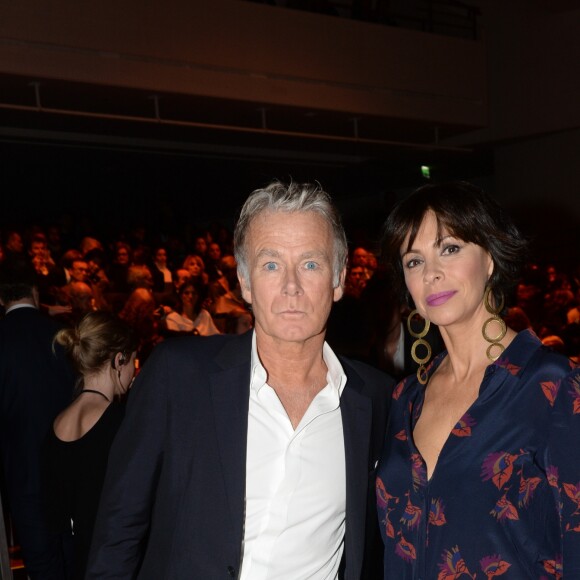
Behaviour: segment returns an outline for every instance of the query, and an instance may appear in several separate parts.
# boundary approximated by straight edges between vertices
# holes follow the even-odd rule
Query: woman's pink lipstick
[[[443,292],[430,295],[426,299],[427,304],[430,306],[438,306],[443,304],[447,302],[457,291],[446,291],[448,292]]]

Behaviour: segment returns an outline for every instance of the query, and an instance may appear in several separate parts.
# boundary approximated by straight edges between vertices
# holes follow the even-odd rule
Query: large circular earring
[[[420,366],[417,370],[417,378],[420,384],[425,385],[428,381],[428,376],[425,365],[431,357],[432,351],[430,344],[424,339],[430,328],[430,322],[428,319],[424,319],[424,328],[419,332],[415,332],[411,325],[411,322],[414,316],[419,314],[415,308],[409,315],[407,319],[407,328],[410,335],[416,339],[412,344],[411,353],[412,360]],[[420,346],[424,346],[427,352],[424,357],[419,357],[417,354],[417,348]]]
[[[494,307],[489,300],[492,295],[492,291],[491,287],[487,287],[484,296],[484,305],[488,313],[493,315],[484,322],[482,329],[483,338],[490,343],[486,351],[486,355],[490,361],[495,362],[501,355],[504,352],[505,348],[501,341],[505,336],[507,332],[507,326],[505,322],[499,315],[503,311],[505,300],[502,292],[500,299],[499,304]],[[488,331],[489,325],[495,322],[501,327],[499,333],[494,337],[489,336]]]

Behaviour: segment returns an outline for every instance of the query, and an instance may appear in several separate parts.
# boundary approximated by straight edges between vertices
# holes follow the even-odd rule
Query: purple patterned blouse
[[[389,580],[420,579],[425,580],[476,579],[542,579],[561,578],[580,579],[580,368],[564,356],[548,350],[531,331],[523,331],[518,334],[500,358],[486,369],[478,397],[452,431],[443,448],[431,479],[427,480],[425,463],[413,442],[412,433],[420,414],[424,398],[424,387],[412,376],[403,381],[394,389],[389,427],[376,482],[378,510],[384,545],[384,579]],[[433,361],[429,372],[433,372],[447,354],[443,353]]]

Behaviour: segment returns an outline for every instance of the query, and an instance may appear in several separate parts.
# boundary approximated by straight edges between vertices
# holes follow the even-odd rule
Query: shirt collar
[[[542,343],[532,329],[526,329],[519,332],[498,359],[494,363],[495,366],[504,369],[513,375],[518,376],[519,371],[527,366],[531,359],[542,346]]]
[[[337,393],[340,398],[344,389],[347,378],[343,368],[338,358],[329,345],[325,342],[323,346],[323,359],[327,367],[327,382]],[[260,360],[257,351],[256,334],[254,330],[252,338],[251,359],[251,371],[250,388],[257,393],[267,382],[267,373]]]
[[[31,308],[36,310],[37,309],[34,305],[26,303],[22,303],[20,304],[15,304],[6,309],[5,314],[9,314],[8,313],[18,309],[25,308]]]

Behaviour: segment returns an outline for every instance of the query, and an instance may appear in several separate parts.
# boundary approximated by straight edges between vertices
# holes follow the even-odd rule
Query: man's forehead
[[[266,235],[279,233],[279,226],[292,221],[296,223],[298,219],[301,223],[301,227],[305,227],[308,221],[308,229],[315,233],[323,232],[331,234],[332,230],[328,221],[318,212],[311,210],[285,211],[277,211],[266,209],[255,215],[251,220],[248,226],[247,236],[251,237],[253,233],[257,230]]]
[[[331,226],[325,218],[317,212],[308,210],[292,212],[265,210],[254,216],[247,229],[245,244],[248,255],[255,255],[266,249],[273,251],[287,252],[306,251],[333,252],[334,239]]]

